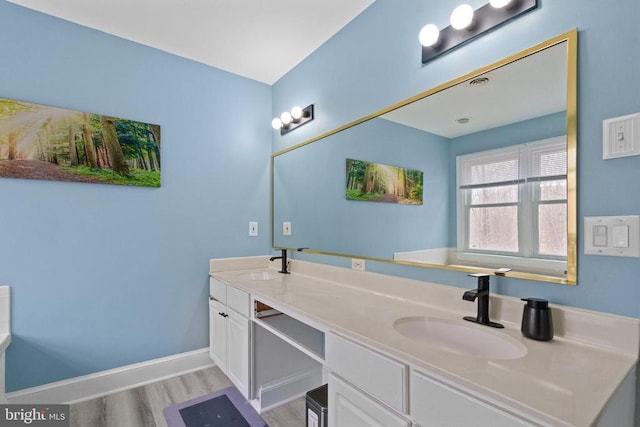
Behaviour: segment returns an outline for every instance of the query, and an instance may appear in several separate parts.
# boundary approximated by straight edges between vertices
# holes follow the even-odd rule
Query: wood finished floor
[[[167,427],[162,410],[166,407],[222,389],[232,385],[228,378],[215,366],[143,386],[71,405],[70,410],[70,427]],[[269,427],[305,427],[305,402],[303,397],[288,404],[264,413],[262,417]]]

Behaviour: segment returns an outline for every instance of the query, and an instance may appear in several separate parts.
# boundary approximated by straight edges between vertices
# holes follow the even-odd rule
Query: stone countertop
[[[506,328],[498,330],[470,323],[463,324],[496,334],[506,334],[526,347],[528,353],[521,358],[509,360],[490,360],[452,353],[401,335],[393,326],[397,319],[412,316],[423,316],[462,321],[462,315],[475,314],[475,304],[459,301],[465,289],[420,282],[420,295],[410,292],[400,292],[390,287],[388,293],[381,292],[374,282],[388,276],[367,273],[321,274],[323,269],[336,270],[329,266],[306,268],[303,261],[293,266],[294,274],[285,275],[268,268],[224,271],[211,271],[211,276],[279,306],[280,310],[296,313],[343,335],[351,337],[409,363],[413,368],[436,374],[491,400],[503,403],[552,425],[587,426],[595,422],[610,398],[637,362],[637,351],[613,348],[610,341],[601,346],[557,336],[551,341],[541,343],[521,336],[518,323],[509,318],[509,304],[515,304],[515,298],[492,295],[492,301],[505,313],[504,317],[492,310],[492,320],[503,322]],[[593,313],[598,323],[611,321],[611,325],[600,325],[603,330],[615,331],[624,327],[624,333],[638,334],[640,320]],[[255,280],[254,272],[260,274],[270,271],[268,280]],[[561,309],[555,307],[554,316],[563,317]],[[393,278],[394,281],[418,282],[408,279]],[[449,295],[452,304],[444,303]],[[367,278],[374,284],[368,287]]]

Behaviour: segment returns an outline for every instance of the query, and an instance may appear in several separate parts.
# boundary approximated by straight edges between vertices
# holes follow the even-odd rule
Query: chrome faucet
[[[291,273],[288,271],[287,254],[287,250],[285,249],[281,249],[282,256],[276,256],[268,258],[270,259],[268,260],[273,261],[277,259],[281,259],[281,269],[278,273],[289,274]]]
[[[490,321],[489,316],[489,281],[490,275],[479,273],[474,274],[469,274],[470,277],[476,277],[478,285],[477,289],[466,291],[463,295],[463,300],[472,302],[477,299],[477,317],[465,316],[464,320],[470,321],[476,323],[497,328],[504,328],[502,324]]]

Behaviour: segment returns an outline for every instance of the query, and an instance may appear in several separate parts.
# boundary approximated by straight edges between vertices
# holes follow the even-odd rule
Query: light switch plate
[[[590,255],[616,256],[627,257],[640,257],[640,216],[608,216],[604,217],[584,217],[584,237],[585,254]]]
[[[603,159],[608,159],[638,155],[640,155],[640,113],[633,114],[609,119],[603,121]]]

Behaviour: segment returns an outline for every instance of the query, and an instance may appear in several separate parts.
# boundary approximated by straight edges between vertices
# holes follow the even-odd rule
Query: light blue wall
[[[578,194],[579,254],[578,287],[520,280],[495,279],[493,289],[507,295],[544,297],[553,302],[640,318],[640,260],[632,258],[600,257],[583,255],[583,216],[640,214],[640,198],[631,191],[640,178],[640,156],[602,161],[602,119],[640,111],[640,87],[637,83],[640,55],[635,54],[640,43],[637,19],[640,14],[640,3],[636,0],[620,0],[615,3],[589,0],[541,1],[538,9],[426,65],[420,64],[420,47],[417,37],[420,28],[428,22],[443,24],[458,1],[402,0],[377,0],[372,6],[273,86],[273,111],[284,111],[295,105],[316,104],[316,120],[283,137],[273,133],[273,151],[277,151],[376,111],[470,71],[577,27],[579,31],[578,130]],[[454,272],[369,263],[370,270],[461,286],[472,287],[472,280]],[[348,260],[332,257],[312,257],[321,261],[348,266]]]
[[[335,134],[317,143],[308,145],[275,158],[274,189],[274,218],[277,225],[275,245],[294,248],[311,247],[316,250],[382,258],[393,258],[393,253],[443,247],[447,244],[449,174],[448,170],[449,144],[445,138],[383,119],[378,118]],[[346,158],[403,167],[423,171],[423,205],[409,205],[355,201],[346,199]],[[292,221],[292,236],[283,236],[280,227],[283,221]],[[415,233],[416,228],[434,231],[430,233]]]
[[[0,283],[12,285],[12,343],[7,352],[7,390],[11,391],[208,346],[208,260],[213,257],[242,256],[269,253],[269,177],[271,90],[269,86],[0,1],[0,97],[16,99],[160,124],[162,128],[162,185],[160,189],[13,179],[0,179],[1,198]],[[248,238],[248,221],[259,221],[260,237]]]

